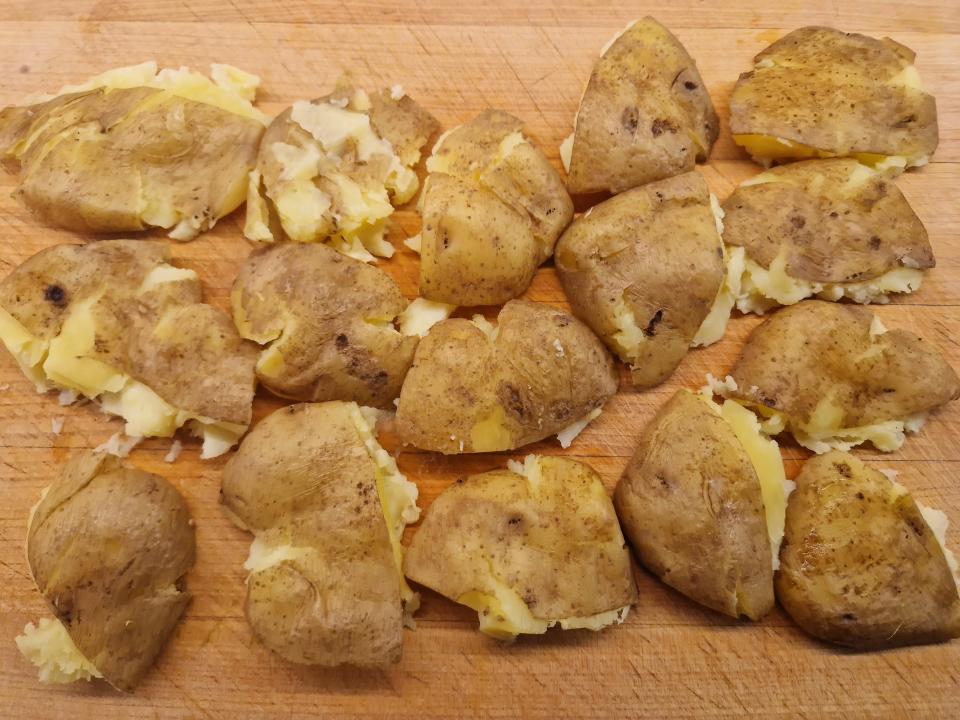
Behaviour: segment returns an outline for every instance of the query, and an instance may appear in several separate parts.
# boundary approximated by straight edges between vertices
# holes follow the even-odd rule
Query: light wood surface
[[[505,646],[477,633],[475,614],[426,591],[416,631],[407,631],[403,662],[384,672],[291,667],[256,643],[243,617],[244,561],[250,538],[227,522],[217,502],[223,459],[202,463],[192,440],[174,465],[162,462],[170,441],[149,440],[132,453],[131,462],[170,478],[186,497],[197,523],[198,562],[188,581],[195,599],[153,672],[135,695],[122,695],[99,683],[43,688],[12,642],[25,623],[48,612],[29,577],[23,551],[27,513],[71,451],[96,446],[122,427],[89,407],[60,408],[52,396],[37,396],[6,353],[0,357],[0,717],[397,717],[731,717],[752,713],[766,717],[956,717],[960,707],[960,643],[866,654],[837,650],[805,637],[779,609],[760,624],[735,622],[703,609],[638,570],[640,600],[625,625],[599,634],[555,631]],[[919,292],[877,309],[886,326],[911,328],[942,349],[960,368],[960,80],[960,12],[955,0],[845,3],[801,0],[606,4],[576,0],[513,2],[420,1],[411,3],[218,0],[65,0],[0,2],[0,105],[38,89],[52,90],[108,68],[154,58],[162,64],[203,69],[211,62],[232,63],[263,77],[262,108],[275,113],[296,99],[325,94],[343,70],[367,88],[400,84],[449,128],[491,105],[516,113],[554,162],[599,47],[628,21],[650,12],[671,28],[695,58],[725,123],[729,91],[756,52],[795,26],[818,24],[891,37],[917,50],[920,74],[938,101],[941,143],[931,165],[905,175],[899,184],[928,228],[938,263]],[[626,385],[566,453],[594,465],[611,489],[625,466],[641,426],[677,387],[699,387],[706,372],[725,374],[757,319],[735,317],[722,343],[690,353],[669,383],[639,394]],[[882,467],[893,467],[919,500],[944,510],[960,525],[960,402],[940,412],[896,454],[859,453]],[[223,307],[235,272],[250,248],[241,235],[242,210],[191,244],[173,244],[176,260],[199,271],[209,300]],[[411,450],[399,455],[400,468],[419,485],[424,508],[455,476],[494,468],[528,452],[562,453],[555,440],[526,448],[520,453],[447,458]],[[45,246],[78,238],[37,224],[9,195],[15,179],[0,174],[0,275]],[[721,198],[757,170],[733,144],[725,127],[704,173]],[[383,266],[411,298],[416,294],[417,259],[400,241],[419,230],[417,215],[409,207],[397,213],[392,238],[400,252]],[[566,301],[550,266],[541,269],[526,297],[563,306]],[[786,441],[787,474],[795,475],[807,453]],[[262,391],[254,403],[258,418],[281,404]],[[65,417],[62,434],[51,433],[51,420]]]

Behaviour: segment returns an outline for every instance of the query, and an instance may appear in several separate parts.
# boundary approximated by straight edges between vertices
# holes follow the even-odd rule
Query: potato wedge
[[[56,616],[56,621],[41,620],[37,627],[30,623],[16,641],[22,653],[40,668],[40,680],[64,683],[93,677],[102,678],[121,691],[131,692],[151,668],[191,598],[184,588],[184,577],[195,561],[195,531],[183,498],[169,482],[158,476],[125,465],[110,455],[85,451],[71,458],[31,513],[28,529],[27,556],[33,578]]]
[[[595,64],[574,121],[574,132],[561,147],[561,156],[568,174],[567,189],[574,195],[602,192],[618,193],[630,188],[694,170],[695,162],[706,160],[719,133],[719,120],[695,62],[673,34],[650,16],[631,24],[608,44]]]
[[[558,623],[563,629],[587,628],[595,630],[623,621],[638,596],[628,553],[612,504],[599,476],[589,466],[566,458],[528,455],[523,464],[510,460],[509,468],[473,475],[448,486],[431,505],[408,550],[403,567],[407,577],[477,611],[482,632],[502,640],[512,640],[519,634],[541,634]]]
[[[763,312],[778,305],[789,305],[812,295],[828,300],[850,299],[860,303],[886,303],[890,292],[912,292],[920,288],[924,270],[936,265],[925,228],[897,186],[884,175],[852,159],[808,160],[774,168],[747,180],[724,202],[724,243],[743,248],[745,259],[736,306],[743,312]]]
[[[228,66],[213,65],[213,81],[186,69],[157,71],[156,63],[150,62],[109,71],[80,85],[62,89],[56,97],[45,96],[39,103],[5,108],[0,114],[0,155],[9,168],[21,170],[16,196],[44,222],[80,232],[129,232],[154,227],[168,228],[171,239],[191,240],[243,203],[249,171],[253,168],[267,118],[250,103],[260,79]]]
[[[735,142],[743,146],[755,161],[767,166],[774,162],[813,158],[852,157],[863,163],[893,172],[926,163],[938,145],[937,110],[933,96],[924,91],[914,64],[915,52],[888,38],[878,39],[825,27],[802,27],[784,36],[754,57],[754,69],[741,75],[730,98],[731,130]]]
[[[926,518],[943,514],[917,504],[904,487],[847,453],[834,451],[808,460],[797,478],[797,490],[789,501],[781,567],[776,579],[777,599],[803,631],[824,640],[861,649],[874,649],[942,641],[960,636],[960,601],[955,574],[956,562]]]
[[[820,454],[832,449],[846,450],[868,441],[881,451],[894,451],[903,444],[906,432],[917,432],[932,410],[960,396],[960,379],[940,353],[921,338],[901,328],[888,331],[867,308],[813,300],[808,300],[778,311],[751,333],[727,381],[716,390],[748,406],[765,419],[765,429],[773,435],[788,429],[800,444]]]
[[[404,334],[393,325],[402,320],[408,304],[393,279],[381,270],[341,254],[322,244],[282,243],[258,249],[247,258],[232,288],[233,319],[241,336],[267,346],[257,364],[257,378],[272,392],[282,397],[305,401],[353,400],[361,404],[390,409],[411,364],[419,337]]]
[[[436,120],[397,87],[370,95],[341,78],[332,94],[312,101],[300,100],[275,118],[263,136],[255,168],[249,178],[244,236],[254,241],[271,242],[290,239],[299,242],[323,242],[353,258],[369,262],[378,257],[392,257],[394,248],[385,238],[393,208],[412,200],[420,184],[413,167],[418,163],[421,150],[438,128]]]
[[[573,217],[573,205],[559,175],[540,150],[523,135],[523,121],[500,110],[487,110],[466,124],[453,129],[441,137],[427,161],[428,176],[421,201],[422,225],[419,246],[421,255],[420,294],[427,299],[458,305],[501,304],[521,294],[529,285],[537,267],[552,255],[557,238]]]
[[[777,444],[760,433],[759,425],[750,413],[729,400],[721,407],[704,397],[681,389],[659,410],[640,435],[639,444],[614,492],[614,503],[625,533],[643,565],[666,583],[698,603],[733,617],[745,616],[755,621],[768,613],[774,606],[773,579],[782,535],[786,502],[793,484],[786,480]]]
[[[0,283],[0,339],[40,392],[57,388],[73,399],[81,395],[96,401],[104,411],[125,418],[127,435],[138,437],[170,437],[183,425],[204,439],[203,457],[214,457],[227,451],[245,431],[251,420],[256,349],[240,339],[227,315],[201,301],[201,286],[195,271],[171,265],[170,247],[163,241],[106,240],[86,245],[56,245],[32,256]]]
[[[403,579],[401,538],[405,525],[418,519],[417,488],[399,472],[393,458],[380,447],[375,438],[376,411],[345,402],[297,404],[275,411],[254,428],[224,468],[221,498],[232,520],[255,536],[245,568],[250,574],[247,580],[246,617],[258,640],[289,662],[328,666],[347,664],[364,667],[389,665],[401,659],[403,618],[415,612],[419,600]]]
[[[402,387],[396,418],[397,433],[403,443],[446,454],[489,452],[513,449],[564,431],[579,422],[578,430],[599,413],[600,408],[616,391],[618,380],[612,360],[599,340],[579,320],[550,306],[515,299],[502,307],[496,328],[478,315],[473,320],[451,319],[437,324],[418,345],[413,364]],[[573,438],[563,435],[567,444]]]
[[[634,386],[645,388],[659,384],[671,375],[692,344],[707,344],[697,336],[709,335],[712,342],[722,336],[734,298],[720,292],[724,282],[724,252],[719,230],[721,220],[712,211],[716,203],[700,173],[692,172],[629,190],[595,206],[571,225],[556,247],[556,268],[573,310],[630,369]],[[720,326],[703,328],[709,316],[711,324]],[[715,314],[713,306],[721,305]]]

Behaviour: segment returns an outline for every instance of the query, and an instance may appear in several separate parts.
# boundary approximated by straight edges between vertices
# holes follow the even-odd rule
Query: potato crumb
[[[178,440],[174,440],[172,443],[168,452],[164,457],[164,461],[168,463],[175,463],[182,451],[182,443]]]
[[[142,441],[143,437],[127,437],[120,433],[115,433],[106,441],[95,448],[93,452],[104,452],[122,458],[128,457],[132,449]]]
[[[70,389],[64,389],[59,393],[58,400],[59,405],[64,406],[68,406],[77,401],[78,397],[77,391]]]
[[[60,435],[65,423],[65,417],[61,416],[52,418],[51,423],[51,432],[55,435]]]
[[[565,352],[563,347],[559,339],[555,338],[553,342],[553,345],[556,350],[556,355],[559,359],[565,357]]]

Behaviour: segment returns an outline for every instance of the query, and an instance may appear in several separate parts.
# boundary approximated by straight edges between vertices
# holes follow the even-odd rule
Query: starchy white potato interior
[[[410,302],[406,309],[397,318],[400,332],[405,335],[416,335],[422,338],[427,334],[432,326],[448,318],[456,307],[452,305],[433,301],[422,298],[417,298]]]
[[[789,495],[795,488],[795,483],[786,479],[781,454],[777,443],[763,434],[759,422],[753,413],[732,400],[726,400],[721,407],[721,416],[734,432],[749,457],[759,480],[765,512],[766,524],[771,546],[773,569],[779,568],[779,552],[784,533],[786,506]]]
[[[596,408],[584,417],[567,426],[557,434],[557,438],[562,448],[566,449],[571,445],[573,441],[586,427],[591,422],[601,414],[602,408]]]
[[[400,581],[400,593],[406,616],[409,620],[419,605],[419,597],[408,585],[402,571],[403,551],[401,540],[405,527],[419,520],[420,509],[417,505],[418,489],[415,483],[409,481],[399,470],[394,457],[384,450],[376,440],[375,429],[381,411],[371,408],[359,406],[353,403],[351,409],[351,415],[358,434],[375,466],[376,484],[381,507],[388,530]]]
[[[103,677],[96,668],[78,649],[65,628],[59,620],[48,618],[41,618],[37,624],[27,623],[22,633],[15,638],[16,645],[23,656],[38,668],[38,679],[44,683],[66,684],[81,680],[89,680]]]
[[[838,157],[837,153],[822,150],[797,142],[775,136],[756,134],[733,134],[734,143],[743,147],[755,161],[766,167],[778,162],[808,159],[822,159]],[[849,155],[862,163],[881,171],[901,171],[909,167],[918,167],[928,164],[929,158],[925,155],[910,157],[859,152]]]
[[[946,535],[949,525],[949,519],[943,511],[929,507],[920,503],[917,503],[918,508],[927,524],[930,528],[936,538],[944,553],[945,558],[957,584],[960,588],[960,565],[955,555],[946,545]]]
[[[914,292],[920,288],[923,278],[923,270],[906,267],[896,268],[870,280],[847,283],[826,283],[812,282],[790,277],[786,272],[786,254],[782,250],[767,269],[748,258],[744,258],[739,294],[736,299],[736,306],[741,312],[762,314],[776,306],[794,304],[805,298],[816,296],[822,299],[834,301],[846,298],[861,304],[889,302],[888,294]]]

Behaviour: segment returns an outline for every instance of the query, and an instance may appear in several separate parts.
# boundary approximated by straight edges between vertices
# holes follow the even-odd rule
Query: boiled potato
[[[741,75],[730,99],[732,137],[760,164],[810,158],[853,157],[866,164],[895,172],[927,162],[939,143],[935,98],[923,90],[914,62],[915,52],[887,37],[881,40],[824,27],[803,27],[788,34],[754,57],[754,69]]]
[[[616,355],[630,366],[634,386],[649,387],[666,380],[685,356],[689,347],[718,340],[723,334],[734,298],[724,290],[724,252],[719,229],[721,220],[712,212],[716,203],[700,173],[692,172],[629,190],[595,206],[571,225],[556,247],[556,268],[574,313],[589,325]]]
[[[438,323],[418,345],[412,366],[402,387],[395,421],[399,438],[406,444],[446,454],[501,451],[517,448],[558,433],[565,447],[588,422],[599,414],[601,406],[616,392],[618,380],[612,359],[588,327],[569,315],[548,305],[513,299],[500,310],[497,327],[477,315],[473,321],[457,318]]]
[[[596,630],[624,620],[637,595],[628,553],[612,504],[599,476],[589,466],[566,458],[529,455],[522,464],[510,460],[509,469],[495,470],[459,480],[445,489],[431,505],[408,550],[403,566],[407,577],[479,612],[480,632],[508,641],[520,634],[541,634],[558,623],[563,629],[586,628]]]
[[[887,302],[890,292],[913,292],[921,286],[923,271],[936,265],[925,228],[897,186],[883,175],[851,158],[804,161],[774,168],[745,181],[724,203],[724,243],[742,249],[744,268],[736,305],[743,312],[764,312],[774,306],[792,304],[812,295],[832,301],[846,297],[860,303]]]
[[[251,420],[256,350],[240,338],[227,315],[201,301],[201,286],[195,271],[172,265],[169,246],[163,241],[106,240],[86,245],[55,245],[31,257],[0,283],[0,338],[39,391],[58,389],[64,402],[81,395],[96,401],[104,411],[125,418],[127,435],[169,437],[185,425],[204,440],[203,457],[213,457],[227,451],[245,431]]]
[[[488,110],[471,121],[443,135],[426,164],[429,174],[421,200],[422,230],[418,243],[421,255],[420,294],[427,299],[458,305],[501,304],[521,294],[529,286],[536,268],[552,255],[557,238],[573,217],[573,205],[559,175],[540,150],[523,135],[523,123],[515,117],[499,110]]]
[[[104,232],[138,231],[151,227],[166,228],[173,239],[188,240],[209,228],[244,202],[248,171],[252,170],[267,118],[250,103],[260,79],[229,66],[213,65],[212,80],[186,69],[158,71],[155,62],[105,72],[81,85],[63,88],[56,97],[45,96],[35,103],[5,108],[0,114],[0,155],[7,165],[22,172],[15,195],[45,222],[77,231]]]
[[[391,408],[411,364],[422,327],[404,334],[404,322],[418,306],[410,307],[392,278],[381,270],[341,254],[323,244],[281,243],[258,249],[247,258],[232,288],[233,319],[241,336],[266,346],[255,368],[260,382],[277,395],[298,400],[352,400],[366,405]],[[449,306],[439,308],[449,315]]]
[[[831,449],[845,450],[868,441],[881,451],[897,450],[905,440],[905,432],[918,432],[930,411],[960,396],[960,379],[940,353],[921,338],[903,329],[889,330],[866,308],[814,300],[807,300],[778,311],[751,333],[729,377],[714,389],[752,408],[765,419],[765,428],[771,435],[788,429],[800,444],[820,454]]]
[[[409,589],[401,573],[402,551],[400,541],[405,525],[418,519],[417,488],[399,472],[393,458],[379,446],[374,435],[377,412],[346,402],[299,404],[279,409],[255,426],[225,467],[221,498],[232,520],[255,536],[245,568],[250,572],[247,581],[246,616],[258,640],[288,661],[300,664],[378,666],[400,661],[404,619],[418,606],[418,596]]]
[[[28,528],[27,555],[32,577],[57,618],[28,624],[16,643],[25,657],[38,666],[41,681],[63,683],[101,677],[117,689],[131,692],[149,670],[176,625],[191,597],[184,589],[184,577],[195,561],[195,532],[186,505],[177,490],[163,478],[124,465],[116,457],[87,451],[72,457],[32,511]]]
[[[395,249],[385,238],[392,209],[411,200],[420,185],[415,169],[421,150],[438,127],[434,118],[396,86],[371,95],[341,79],[332,94],[312,101],[299,100],[272,121],[262,140],[254,171],[249,174],[245,236],[253,241],[272,242],[288,239],[299,242],[324,242],[343,253],[360,260],[371,261],[376,257],[391,257]]]
[[[773,577],[783,533],[786,500],[794,486],[786,480],[778,445],[761,433],[754,415],[730,400],[721,407],[705,397],[681,389],[659,410],[640,435],[639,444],[614,492],[614,504],[627,536],[641,562],[661,580],[700,604],[731,616],[757,620],[769,612],[774,606]]]
[[[573,194],[604,192],[619,193],[627,189],[693,170],[696,162],[706,160],[719,133],[719,120],[695,62],[676,38],[653,18],[647,17],[631,24],[605,47],[593,69],[574,121],[574,132],[560,148],[561,157],[568,173],[567,188]]]
[[[777,600],[805,632],[822,639],[863,650],[942,641],[960,636],[960,601],[955,574],[956,562],[935,529],[938,524],[945,533],[946,519],[941,512],[918,505],[901,485],[847,453],[835,451],[808,460],[797,478],[797,490],[788,505],[781,569],[776,578]]]

